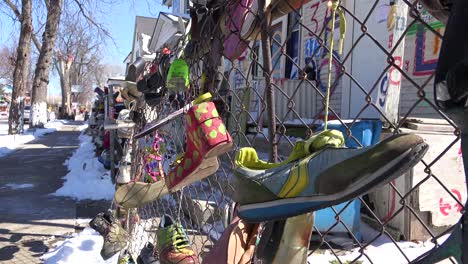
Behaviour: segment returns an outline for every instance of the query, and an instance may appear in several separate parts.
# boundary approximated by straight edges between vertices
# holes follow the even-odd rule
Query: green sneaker
[[[428,147],[421,137],[413,134],[401,134],[391,136],[378,144],[374,146],[358,149],[329,147],[323,144],[321,137],[312,138],[305,143],[311,153],[299,160],[277,166],[259,160],[255,150],[248,148],[241,149],[236,156],[235,185],[237,199],[240,205],[239,212],[239,217],[250,222],[259,222],[282,219],[329,207],[354,198],[367,193],[376,187],[384,184],[401,175],[418,163],[427,151]],[[338,144],[330,144],[334,147]]]
[[[118,263],[119,264],[135,264],[135,262],[130,254],[131,253],[126,252],[119,258]]]
[[[171,65],[168,72],[167,78],[167,82],[166,86],[168,90],[176,92],[183,91],[185,91],[189,86],[189,69],[188,65],[186,61],[182,59],[175,59]]]
[[[160,226],[156,233],[157,237],[157,248],[159,259],[161,264],[195,264],[199,263],[197,256],[194,251],[190,248],[189,244],[188,239],[181,225],[179,224],[175,224],[173,220],[170,216],[166,215],[161,219]]]

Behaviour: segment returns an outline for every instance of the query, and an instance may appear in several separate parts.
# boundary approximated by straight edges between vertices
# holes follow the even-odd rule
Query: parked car
[[[24,122],[29,122],[30,114],[31,107],[30,105],[26,105],[24,108]]]

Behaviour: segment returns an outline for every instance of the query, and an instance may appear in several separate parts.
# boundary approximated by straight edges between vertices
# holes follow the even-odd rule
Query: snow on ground
[[[80,147],[75,151],[70,159],[66,161],[64,165],[68,166],[69,172],[64,178],[65,180],[64,185],[53,194],[51,195],[60,196],[65,196],[73,198],[77,200],[83,200],[87,199],[98,200],[102,199],[111,200],[113,197],[115,190],[110,178],[110,172],[104,168],[95,155],[95,146],[92,142],[92,137],[91,137],[83,133],[79,137],[80,143]]]
[[[88,128],[88,124],[84,124],[77,127],[79,128],[76,128],[80,131],[82,131]]]
[[[0,188],[7,188],[15,190],[22,189],[26,189],[34,187],[34,185],[32,184],[18,184],[11,183],[7,184]]]
[[[22,144],[24,144],[36,139],[36,138],[55,131],[68,121],[62,120],[57,120],[47,123],[43,129],[37,129],[34,131],[29,131],[26,129],[30,126],[25,125],[25,133],[20,135],[8,135],[8,120],[1,120],[0,125],[0,157],[4,156],[16,149]]]
[[[96,231],[88,227],[81,232],[72,236],[64,241],[58,242],[55,247],[41,257],[45,264],[80,264],[84,263],[103,264],[111,264],[117,263],[119,254],[114,255],[114,256],[106,261],[103,260],[100,254],[100,250],[102,249],[103,239]]]
[[[409,263],[397,247],[388,236],[382,235],[368,246],[364,249],[364,254],[359,253],[359,248],[349,251],[342,251],[336,250],[335,252],[339,257],[341,262],[344,263],[347,261],[359,261],[363,264],[372,263],[389,263],[390,259],[392,264]],[[400,248],[409,259],[411,261],[434,247],[433,243],[429,241],[416,243],[407,241],[396,242]],[[332,263],[337,258],[332,254],[330,250],[327,250],[323,253],[315,253],[308,257],[308,263]],[[379,232],[373,229],[363,222],[361,225],[361,230],[364,242],[370,241],[381,234]],[[438,240],[438,243],[441,243],[447,239],[449,235],[445,235]]]

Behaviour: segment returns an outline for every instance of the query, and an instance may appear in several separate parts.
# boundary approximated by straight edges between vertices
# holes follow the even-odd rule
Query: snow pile
[[[119,254],[114,255],[114,256],[106,261],[105,262],[99,254],[103,244],[103,238],[95,231],[87,226],[81,233],[75,234],[70,238],[69,238],[64,241],[57,243],[55,248],[44,254],[41,258],[45,264],[79,264],[83,263],[106,264],[117,263]]]
[[[385,235],[382,235],[364,249],[364,254],[359,252],[359,248],[349,251],[344,251],[336,250],[335,253],[337,253],[339,258],[342,263],[354,261],[359,261],[364,264],[371,263],[388,263],[389,259],[393,264],[404,263],[408,263],[408,261],[389,237]],[[410,261],[413,260],[424,253],[432,249],[435,245],[431,241],[417,243],[406,241],[397,242],[398,247],[403,251]],[[308,263],[330,263],[337,260],[336,258],[330,250],[327,250],[322,254],[315,253],[308,257]],[[381,234],[379,232],[373,229],[363,222],[361,225],[361,230],[364,242],[370,241]],[[446,235],[437,240],[439,244],[446,240],[449,236]]]
[[[82,131],[88,128],[88,124],[84,124],[77,127],[79,128],[76,128],[80,131]]]
[[[22,189],[26,189],[34,187],[34,185],[32,184],[20,184],[10,183],[5,185],[1,188],[8,188],[14,190]]]
[[[87,199],[98,200],[102,199],[111,200],[113,197],[115,189],[110,178],[110,172],[106,170],[95,155],[95,146],[92,142],[92,137],[82,133],[79,137],[80,143],[80,147],[75,151],[70,159],[66,161],[64,165],[68,166],[69,172],[64,178],[65,180],[64,185],[53,194],[57,196],[67,196],[79,200],[83,200]]]
[[[7,121],[0,123],[0,157],[4,156],[16,149],[22,144],[24,144],[36,139],[38,137],[40,137],[46,134],[51,133],[59,129],[62,125],[67,122],[63,120],[57,120],[47,123],[43,129],[36,129],[35,131],[31,131],[27,130],[27,126],[25,126],[25,133],[20,135],[8,135],[8,125]]]
[[[60,128],[63,124],[67,124],[69,122],[66,120],[53,120],[55,121],[51,121],[44,125],[46,126],[43,126],[47,129],[56,129]]]

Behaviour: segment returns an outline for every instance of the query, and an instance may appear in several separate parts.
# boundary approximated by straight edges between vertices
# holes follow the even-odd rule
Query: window
[[[252,74],[254,78],[262,78],[263,76],[263,74],[261,66],[263,63],[263,58],[261,54],[261,41],[256,41],[252,49],[254,51],[252,52],[251,53],[251,57],[253,61]]]
[[[186,14],[189,14],[190,12],[191,1],[189,0],[184,0],[185,2],[185,7],[183,11],[185,11],[182,13]]]

